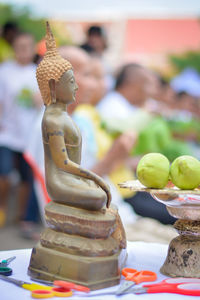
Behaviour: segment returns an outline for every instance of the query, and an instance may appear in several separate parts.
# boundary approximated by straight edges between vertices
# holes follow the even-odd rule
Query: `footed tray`
[[[119,184],[120,188],[127,188],[139,192],[147,192],[151,194],[155,200],[165,204],[169,213],[174,217],[180,219],[175,222],[174,227],[178,232],[179,236],[172,240],[169,246],[168,253],[165,261],[160,270],[164,275],[175,277],[200,277],[200,189],[198,188],[191,190],[182,190],[174,186],[161,189],[147,188],[141,184],[139,180],[135,180],[129,181]]]
[[[174,186],[170,187],[166,187],[162,189],[148,188],[143,185],[139,180],[131,180],[133,181],[128,181],[123,183],[119,183],[120,188],[125,188],[130,189],[137,192],[147,192],[151,194],[158,201],[168,206],[199,206],[200,204],[200,188],[197,188],[193,190],[182,190]]]

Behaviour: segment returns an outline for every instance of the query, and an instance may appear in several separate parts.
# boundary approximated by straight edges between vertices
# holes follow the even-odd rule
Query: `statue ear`
[[[54,79],[50,79],[49,81],[49,85],[50,91],[51,101],[52,103],[56,103],[56,83]]]

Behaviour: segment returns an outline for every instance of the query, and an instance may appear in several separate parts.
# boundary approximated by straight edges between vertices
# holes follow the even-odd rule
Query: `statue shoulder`
[[[43,130],[47,131],[58,130],[62,130],[63,127],[62,122],[59,117],[58,119],[56,116],[56,115],[49,113],[45,111],[43,117],[42,122],[42,126]]]

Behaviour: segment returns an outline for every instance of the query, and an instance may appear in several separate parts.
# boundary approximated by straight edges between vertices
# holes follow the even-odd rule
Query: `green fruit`
[[[140,182],[147,187],[152,188],[164,188],[168,182],[170,164],[167,158],[163,155],[159,153],[149,153],[142,157],[137,167],[137,176]]]
[[[193,157],[188,155],[184,155],[179,157],[175,159],[171,166],[170,170],[170,174],[172,181],[175,185],[181,189],[193,189],[197,187],[200,183],[200,161]]]

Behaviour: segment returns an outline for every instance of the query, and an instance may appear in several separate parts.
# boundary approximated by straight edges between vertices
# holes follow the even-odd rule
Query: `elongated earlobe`
[[[56,103],[56,84],[54,79],[50,79],[49,82],[50,93],[51,99],[51,103]]]

